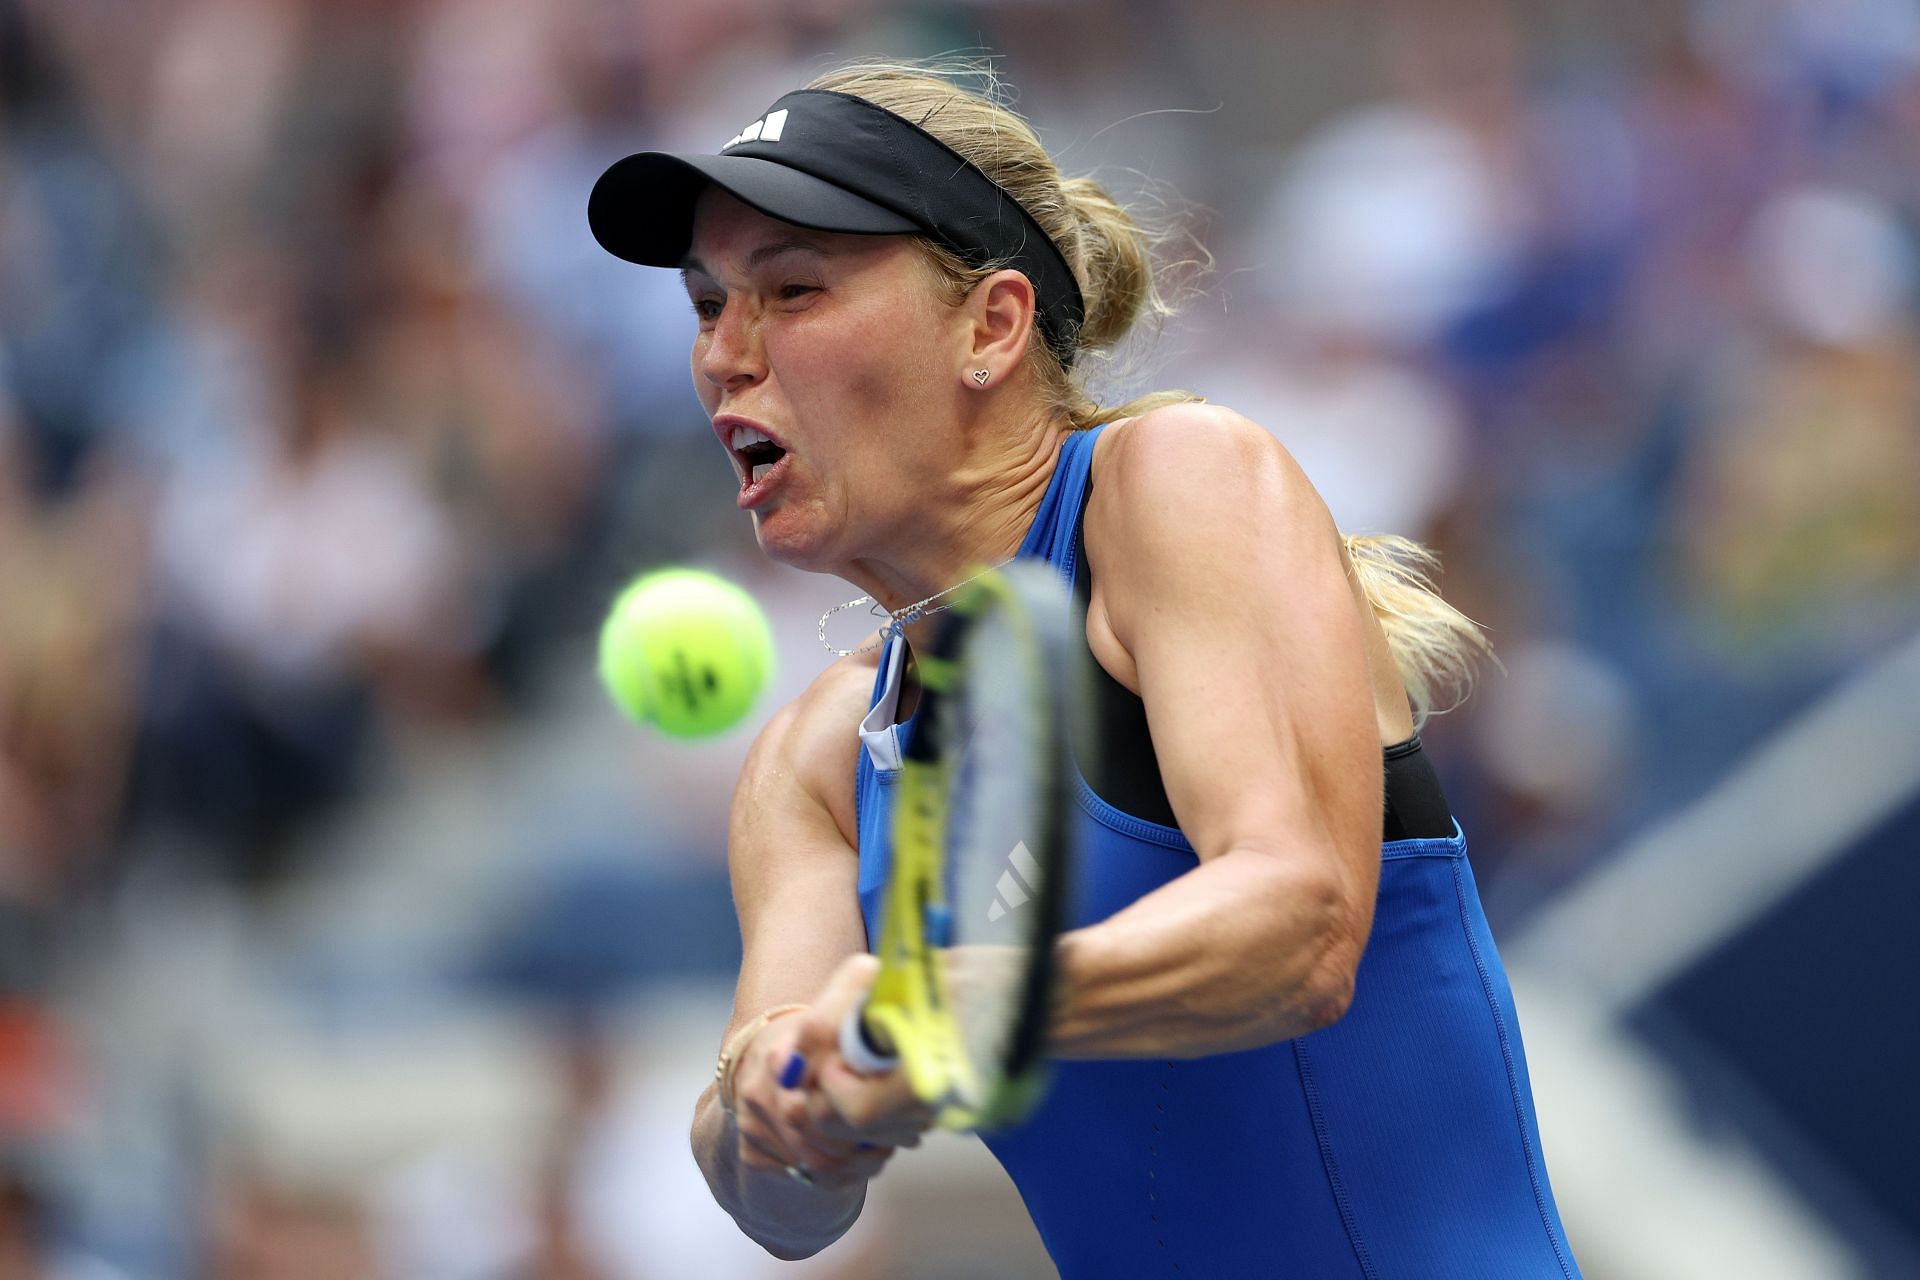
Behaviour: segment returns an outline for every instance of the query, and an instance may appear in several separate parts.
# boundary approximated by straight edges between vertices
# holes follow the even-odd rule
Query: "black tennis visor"
[[[714,155],[634,154],[616,162],[595,182],[587,213],[595,239],[611,254],[644,266],[680,268],[690,249],[694,203],[710,183],[770,217],[815,230],[855,234],[921,234],[935,240],[975,268],[993,264],[1020,270],[1035,287],[1038,326],[1053,353],[1069,368],[1085,309],[1077,283],[1057,246],[1009,193],[957,153],[904,118],[854,96],[826,90],[799,90],[786,95]]]

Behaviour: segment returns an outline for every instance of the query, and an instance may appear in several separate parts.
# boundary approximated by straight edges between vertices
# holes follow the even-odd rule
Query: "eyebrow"
[[[789,237],[767,243],[753,250],[747,257],[745,266],[749,270],[756,269],[775,257],[794,252],[810,253],[822,257],[831,256],[831,251],[819,242],[813,240]],[[697,272],[712,277],[714,273],[696,256],[690,252],[682,262],[680,271],[683,281],[690,272]]]

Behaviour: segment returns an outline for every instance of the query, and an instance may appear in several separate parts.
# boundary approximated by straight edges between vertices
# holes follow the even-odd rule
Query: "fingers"
[[[842,1159],[853,1152],[853,1144],[825,1137],[812,1129],[803,1085],[806,1073],[804,1056],[796,1051],[794,1035],[783,1030],[779,1035],[771,1031],[753,1045],[743,1059],[735,1079],[736,1118],[744,1144],[751,1145],[781,1165],[797,1165],[811,1172],[815,1166]]]
[[[840,1053],[841,1027],[865,1002],[879,968],[878,957],[863,953],[848,957],[835,970],[806,1014],[796,1015],[797,1049],[810,1061],[808,1130],[821,1138],[891,1147],[918,1145],[919,1137],[934,1123],[934,1112],[914,1095],[905,1073],[896,1069],[868,1076],[852,1070]]]
[[[810,1007],[768,1026],[743,1053],[734,1077],[735,1121],[740,1135],[739,1158],[744,1167],[771,1173],[802,1169],[813,1184],[838,1188],[875,1175],[899,1146],[918,1146],[920,1135],[933,1125],[934,1112],[914,1096],[903,1072],[893,1071],[870,1077],[856,1074],[839,1055],[840,1025],[865,1001],[879,967],[876,957],[860,953],[840,963]]]
[[[811,1127],[820,1134],[856,1144],[863,1141],[893,1147],[917,1145],[921,1134],[933,1127],[936,1112],[914,1094],[904,1072],[896,1071],[880,1076],[866,1076],[855,1072],[837,1057],[828,1060],[814,1075],[809,1118]]]
[[[778,1140],[747,1116],[739,1116],[741,1143],[738,1160],[745,1168],[792,1178],[796,1170],[805,1176],[796,1180],[831,1189],[840,1189],[863,1182],[879,1173],[893,1153],[895,1148],[879,1146],[853,1151],[841,1158],[816,1157],[810,1160],[791,1157],[778,1147]]]
[[[736,1118],[741,1140],[741,1161],[748,1167],[770,1172],[801,1169],[813,1185],[837,1188],[858,1183],[877,1174],[891,1156],[895,1146],[833,1135],[823,1130],[817,1092],[803,1087],[779,1088],[771,1096],[759,1095],[745,1098]]]
[[[892,1144],[861,1143],[860,1139],[823,1131],[816,1120],[806,1058],[796,1050],[796,1029],[776,1027],[769,1029],[743,1056],[735,1078],[735,1123],[739,1136],[738,1159],[745,1168],[792,1177],[788,1170],[800,1169],[810,1184],[839,1189],[877,1174],[892,1153]],[[800,1014],[789,1020],[798,1024]]]
[[[812,1172],[840,1163],[856,1154],[856,1144],[811,1132],[804,1114],[803,1098],[797,1105],[783,1101],[770,1108],[752,1102],[739,1117],[743,1139],[753,1140],[770,1156],[782,1156],[781,1164],[793,1164]]]
[[[750,1110],[735,1113],[734,1121],[739,1137],[737,1160],[743,1167],[760,1172],[777,1172],[794,1165],[805,1167],[803,1162],[783,1145],[780,1138],[763,1118]]]
[[[778,1133],[790,1137],[791,1143],[814,1159],[840,1160],[854,1154],[859,1139],[822,1128],[815,1104],[816,1092],[805,1087],[805,1075],[803,1070],[795,1085],[781,1089],[765,1104],[767,1117]]]
[[[889,1147],[876,1147],[852,1155],[843,1160],[825,1162],[805,1170],[807,1179],[811,1185],[837,1190],[859,1185],[880,1173],[895,1150]]]

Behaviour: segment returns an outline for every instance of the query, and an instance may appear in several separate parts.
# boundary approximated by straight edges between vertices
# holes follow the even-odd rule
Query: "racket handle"
[[[839,1047],[842,1057],[853,1070],[866,1075],[884,1074],[896,1068],[900,1062],[897,1054],[884,1052],[873,1043],[874,1038],[866,1026],[863,1017],[864,1005],[850,1010],[840,1026]]]

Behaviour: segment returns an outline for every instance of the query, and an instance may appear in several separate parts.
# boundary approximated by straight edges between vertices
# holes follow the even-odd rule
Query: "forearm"
[[[698,1100],[691,1138],[694,1155],[717,1202],[733,1217],[743,1232],[779,1259],[792,1260],[808,1257],[834,1242],[854,1223],[864,1203],[865,1183],[840,1189],[802,1183],[780,1172],[747,1168],[738,1160],[739,1135],[732,1119],[722,1109],[712,1086]]]
[[[1171,881],[1099,924],[1068,933],[1060,940],[1061,988],[1050,1049],[1059,1058],[1197,1057],[1255,1047],[1316,1030],[1340,1017],[1351,997],[1352,978],[1370,921],[1370,907],[1356,911],[1354,892],[1325,877],[1298,872],[1280,859],[1256,850],[1230,850]]]

